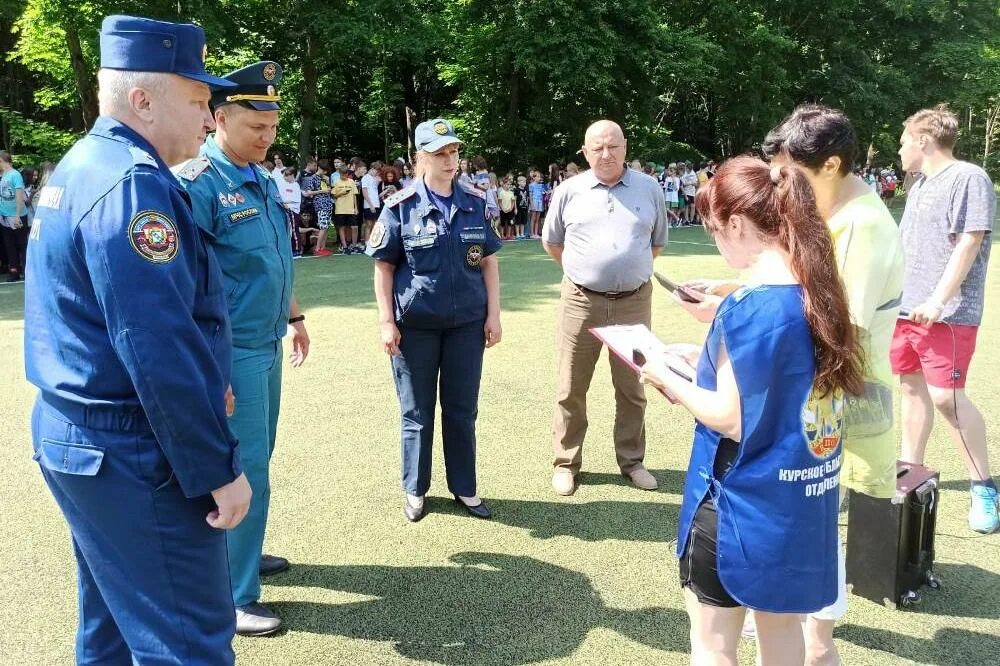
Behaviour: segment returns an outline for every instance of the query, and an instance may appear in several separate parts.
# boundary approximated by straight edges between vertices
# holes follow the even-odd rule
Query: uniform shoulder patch
[[[130,146],[129,151],[133,160],[133,164],[137,166],[141,165],[146,166],[150,166],[158,168],[159,165],[153,156],[151,155],[145,150],[136,146]]]
[[[387,230],[384,224],[379,220],[372,228],[369,238],[369,246],[373,248],[380,248],[383,244],[386,238]]]
[[[140,212],[133,217],[128,227],[129,241],[135,252],[145,259],[154,263],[161,264],[169,262],[177,255],[179,248],[179,238],[176,225],[172,219],[162,212],[148,210]]]
[[[174,171],[176,177],[189,181],[193,181],[205,171],[210,164],[210,160],[204,156],[198,156],[185,163]]]
[[[486,199],[486,193],[474,185],[468,183],[463,181],[459,181],[459,184],[463,191],[484,200]]]
[[[416,193],[416,188],[409,186],[390,196],[385,199],[384,204],[387,207],[392,207],[411,197]]]

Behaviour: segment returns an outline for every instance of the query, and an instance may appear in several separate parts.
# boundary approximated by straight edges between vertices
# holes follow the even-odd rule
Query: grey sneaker
[[[263,636],[273,634],[281,628],[282,620],[268,608],[260,603],[254,603],[236,608],[236,633],[243,636]]]
[[[635,487],[644,490],[656,490],[658,487],[658,483],[651,473],[643,467],[639,466],[625,474],[632,482]]]

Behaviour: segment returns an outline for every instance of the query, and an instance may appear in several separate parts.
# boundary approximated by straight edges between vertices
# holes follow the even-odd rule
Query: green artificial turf
[[[286,370],[278,444],[272,467],[273,490],[266,551],[291,558],[292,569],[266,581],[263,598],[286,620],[288,631],[272,638],[235,639],[239,662],[243,664],[680,664],[688,662],[688,629],[673,554],[681,492],[693,425],[685,411],[650,393],[647,465],[661,483],[659,492],[637,491],[618,475],[612,444],[613,394],[606,360],[602,359],[591,389],[582,488],[571,498],[558,497],[550,490],[551,420],[555,373],[554,324],[560,272],[536,242],[508,243],[501,253],[504,339],[486,354],[478,423],[480,490],[496,512],[492,523],[468,518],[448,497],[438,443],[428,516],[418,524],[405,523],[399,479],[398,409],[387,358],[378,348],[370,262],[365,256],[298,260],[296,294],[307,315],[313,349],[304,368]],[[23,379],[21,286],[0,287],[0,381],[3,409],[0,442],[0,664],[71,664],[76,615],[75,576],[67,530],[31,458],[28,418],[34,391]],[[1000,535],[979,536],[966,528],[967,481],[947,435],[938,426],[929,445],[928,462],[940,469],[944,485],[938,514],[936,571],[946,587],[926,594],[919,611],[900,611],[851,596],[849,612],[835,633],[846,664],[1000,664]],[[1000,413],[997,406],[1000,353],[995,346],[1000,320],[1000,281],[993,270],[988,281],[987,309],[968,391],[985,413],[995,468],[999,465]],[[732,275],[700,229],[677,230],[656,268],[676,280]],[[654,329],[666,341],[701,342],[706,329],[668,302],[658,288],[654,308]],[[742,662],[752,664],[752,646],[744,641]]]

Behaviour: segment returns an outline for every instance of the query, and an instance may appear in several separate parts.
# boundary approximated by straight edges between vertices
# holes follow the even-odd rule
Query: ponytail
[[[804,312],[816,349],[816,387],[822,395],[840,387],[850,394],[861,395],[864,391],[863,360],[856,329],[852,323],[843,282],[836,264],[833,241],[827,226],[818,213],[812,186],[798,167],[772,167],[769,175],[775,184],[776,207],[780,223],[779,239],[783,237],[791,259],[792,268],[803,288]]]
[[[739,156],[726,162],[697,194],[696,206],[709,232],[717,234],[733,215],[740,215],[751,221],[763,238],[787,251],[791,258],[791,267],[802,287],[804,313],[815,347],[816,373],[815,386],[822,395],[839,388],[857,396],[864,392],[864,361],[856,330],[852,323],[843,284],[836,265],[832,238],[826,225],[819,215],[811,186],[803,173],[796,167],[771,167],[759,159]]]

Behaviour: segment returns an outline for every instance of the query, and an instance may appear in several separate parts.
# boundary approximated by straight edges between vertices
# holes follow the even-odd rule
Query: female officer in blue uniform
[[[696,385],[674,375],[658,360],[645,366],[642,378],[674,395],[697,419],[682,505],[677,544],[682,586],[690,620],[693,663],[734,663],[746,607],[754,609],[761,662],[767,664],[803,664],[805,653],[799,616],[832,604],[838,593],[837,538],[838,490],[845,393],[863,394],[862,353],[853,328],[828,229],[818,213],[808,179],[793,167],[772,168],[756,158],[736,158],[724,164],[698,195],[697,209],[727,262],[733,268],[749,270],[751,286],[733,292],[712,313],[711,300],[699,292],[701,304],[680,304],[701,319],[713,322],[698,362]]]
[[[405,493],[404,514],[412,523],[421,519],[425,513],[424,497],[430,486],[435,407],[440,385],[443,445],[448,486],[457,501],[474,517],[491,518],[489,507],[477,495],[475,462],[476,446],[475,425],[484,348],[500,342],[499,270],[495,255],[501,245],[498,235],[485,218],[485,194],[471,186],[456,181],[460,142],[448,120],[436,119],[419,124],[415,131],[418,177],[412,185],[386,199],[383,211],[371,233],[367,253],[375,260],[375,290],[383,349],[390,355],[402,418],[402,474]]]
[[[275,137],[279,111],[277,89],[283,75],[279,64],[265,60],[227,74],[224,78],[235,86],[213,95],[211,102],[217,127],[215,136],[207,138],[198,156],[177,170],[178,181],[190,196],[195,220],[210,236],[222,270],[233,338],[232,387],[236,408],[228,423],[240,441],[243,466],[254,494],[250,509],[242,525],[227,534],[231,581],[237,621],[237,634],[258,636],[273,633],[281,627],[281,619],[260,602],[260,576],[285,570],[289,564],[285,558],[262,555],[270,494],[269,463],[274,450],[280,403],[282,368],[282,337],[292,329],[292,367],[302,364],[308,352],[309,338],[292,293],[292,261],[288,227],[290,219],[270,174],[259,166]]]

